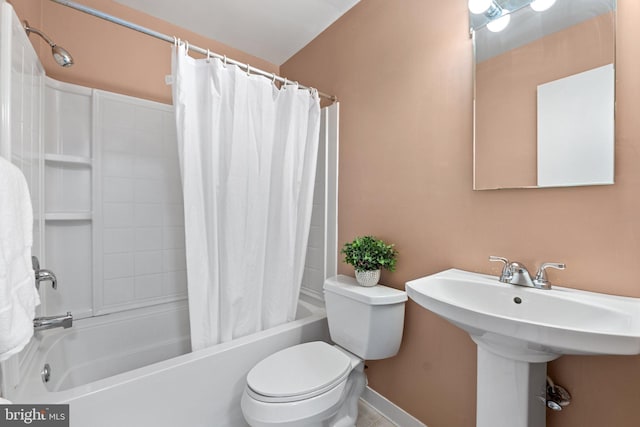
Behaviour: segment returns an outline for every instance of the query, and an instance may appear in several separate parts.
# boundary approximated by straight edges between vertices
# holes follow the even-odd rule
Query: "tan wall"
[[[472,191],[471,110],[471,48],[467,33],[466,1],[405,0],[401,1],[364,0],[281,69],[284,75],[341,97],[341,119],[339,235],[341,244],[359,234],[372,233],[396,243],[401,253],[398,272],[383,275],[383,281],[401,289],[406,280],[451,267],[496,274],[499,268],[486,262],[489,254],[503,255],[533,265],[546,260],[568,262],[568,271],[550,272],[551,280],[579,288],[640,297],[640,285],[634,268],[640,255],[639,149],[640,53],[636,23],[640,18],[640,3],[633,0],[619,0],[616,178],[615,186],[533,190]],[[474,426],[475,410],[475,347],[466,334],[409,302],[402,351],[396,358],[368,364],[371,386],[432,427]],[[43,0],[13,0],[22,18],[39,27],[74,54],[77,64],[69,70],[54,65],[46,49],[42,55],[48,74],[57,79],[169,103],[170,91],[164,84],[164,75],[169,73],[169,45]],[[550,418],[550,427],[634,427],[640,424],[640,357],[564,357],[549,366],[553,377],[573,393],[574,404]],[[170,25],[107,0],[83,0],[85,4],[184,39],[273,72],[278,68]],[[341,265],[343,274],[352,271]]]
[[[63,68],[57,65],[51,55],[47,44],[34,34],[30,36],[32,43],[36,44],[47,75],[58,80],[171,104],[171,88],[165,84],[165,75],[171,74],[171,44],[102,20],[47,0],[13,0],[14,7],[21,20],[28,20],[30,25],[43,31],[55,42],[69,51],[74,56],[75,64],[69,68]],[[245,62],[269,72],[278,72],[280,68],[273,64],[194,33],[119,4],[112,0],[84,0],[79,3],[171,36],[176,36],[193,44],[240,61]]]
[[[542,38],[477,64],[476,69],[475,189],[488,189],[533,186],[537,186],[537,85],[549,82],[614,62],[614,40],[613,17],[611,13],[607,13]]]
[[[453,267],[498,275],[499,266],[488,262],[488,255],[503,255],[532,267],[543,261],[566,261],[568,270],[550,272],[550,281],[584,289],[640,297],[640,282],[636,268],[640,259],[640,87],[639,1],[618,0],[616,155],[615,186],[472,192],[472,60],[466,1],[406,0],[364,0],[282,67],[282,74],[336,95],[341,99],[339,226],[340,245],[358,235],[372,234],[396,243],[400,254],[397,273],[383,273],[383,282],[402,289],[407,280]],[[470,427],[475,425],[476,347],[465,333],[409,301],[402,350],[396,358],[369,363],[369,385],[432,427]],[[556,381],[570,389],[575,401],[561,413],[549,414],[549,427],[635,427],[640,425],[640,357],[564,357],[550,364],[549,370]],[[341,264],[340,271],[352,275],[351,269]]]

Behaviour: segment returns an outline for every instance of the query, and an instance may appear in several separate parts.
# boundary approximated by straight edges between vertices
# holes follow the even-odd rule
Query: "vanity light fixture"
[[[489,30],[493,32],[498,32],[504,30],[510,22],[510,11],[504,9],[494,0],[468,0],[468,7],[471,13],[484,15],[489,21],[486,25]]]
[[[493,0],[468,0],[468,7],[472,14],[484,14],[487,18],[492,19],[501,15],[502,11],[502,7],[497,3]]]
[[[487,29],[492,32],[498,32],[502,31],[507,27],[510,22],[511,16],[510,11],[503,9],[500,16],[491,20],[491,21],[487,23]]]
[[[553,6],[553,4],[557,1],[555,0],[533,0],[530,4],[530,6],[534,11],[541,12],[546,10]]]
[[[493,2],[493,0],[469,0],[468,3],[468,7],[472,14],[482,14],[486,11],[492,6]]]

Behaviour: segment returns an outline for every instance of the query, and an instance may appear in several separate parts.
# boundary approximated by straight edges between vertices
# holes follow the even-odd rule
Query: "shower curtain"
[[[270,79],[254,75],[216,59],[195,59],[188,56],[184,45],[180,44],[173,51],[173,92],[184,197],[186,252],[192,350],[197,350],[274,326],[294,319],[303,271],[310,224],[319,134],[320,109],[318,95],[291,85],[278,89]]]

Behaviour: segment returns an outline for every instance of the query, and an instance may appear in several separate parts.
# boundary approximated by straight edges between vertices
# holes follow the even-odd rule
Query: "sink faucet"
[[[36,317],[33,321],[35,331],[45,330],[59,327],[66,328],[64,329],[71,327],[73,322],[73,317],[70,311],[65,315],[42,317]]]
[[[551,285],[546,276],[546,268],[554,268],[562,270],[566,269],[566,265],[562,263],[551,263],[547,262],[542,264],[538,269],[534,279],[532,279],[530,274],[526,267],[521,263],[516,261],[512,262],[503,257],[490,256],[488,260],[492,261],[503,262],[504,264],[502,272],[499,278],[500,282],[546,290],[551,289]]]
[[[520,262],[515,261],[509,263],[508,267],[511,272],[511,279],[506,283],[522,286],[532,287],[536,287],[527,268]]]

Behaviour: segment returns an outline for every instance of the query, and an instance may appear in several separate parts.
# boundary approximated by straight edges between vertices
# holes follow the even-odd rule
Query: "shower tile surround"
[[[339,140],[337,131],[339,118],[339,102],[322,109],[313,202],[311,222],[301,288],[304,292],[324,301],[323,287],[325,279],[337,274],[337,176]]]
[[[57,291],[43,285],[40,291],[42,302],[41,309],[44,315],[57,315],[71,311],[76,319],[89,316],[93,313],[91,277],[92,271],[92,163],[91,158],[93,154],[91,125],[92,93],[88,88],[62,84],[48,77],[45,81],[44,128],[43,138],[45,164],[44,168],[45,230],[45,255],[40,265],[55,272],[59,283]]]
[[[321,136],[319,143],[312,211],[311,223],[302,282],[302,286],[317,297],[323,299],[323,293],[322,288],[325,277],[325,201],[324,197],[325,191],[325,167],[326,163],[325,146],[325,138]]]
[[[21,30],[21,23],[12,14],[7,4],[0,4],[2,23],[9,21],[10,25],[0,27],[0,39],[3,45],[10,49],[0,49],[0,63],[9,64],[15,72],[8,74],[2,73],[2,84],[9,84],[12,89],[8,99],[3,96],[2,105],[3,115],[0,128],[0,156],[4,156],[20,169],[25,176],[29,189],[33,212],[33,237],[32,254],[44,260],[44,213],[42,165],[42,151],[43,117],[41,113],[44,96],[43,90],[45,71],[25,39],[10,36],[11,34]],[[0,390],[15,387],[19,380],[20,367],[24,359],[22,352],[0,363]],[[7,121],[6,106],[8,101],[8,109],[11,113],[10,120]],[[9,38],[12,43],[5,43]]]
[[[96,195],[102,195],[102,199],[95,202],[99,212],[102,207],[102,235],[97,238],[102,241],[103,258],[102,277],[95,277],[96,282],[103,280],[102,302],[99,295],[94,298],[100,310],[110,311],[138,306],[186,296],[186,276],[183,209],[173,110],[170,106],[109,93],[97,92],[96,142],[97,158],[101,160],[101,188],[97,188]]]
[[[175,127],[172,106],[59,82],[47,78],[46,92],[45,177],[47,267],[56,272],[61,283],[58,291],[44,289],[44,310],[51,315],[69,311],[79,318],[186,298],[186,275],[183,212]]]

